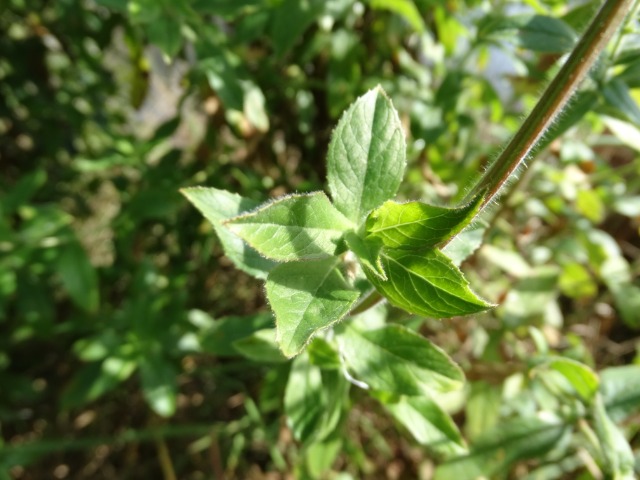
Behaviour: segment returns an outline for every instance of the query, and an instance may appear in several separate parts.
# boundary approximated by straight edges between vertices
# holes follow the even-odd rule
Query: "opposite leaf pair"
[[[368,281],[393,304],[413,313],[438,318],[479,312],[492,306],[473,294],[459,269],[436,247],[451,238],[469,224],[480,208],[481,198],[461,208],[450,209],[413,202],[401,204],[389,200],[395,196],[403,176],[406,152],[404,136],[397,113],[382,90],[377,87],[357,100],[344,114],[333,134],[328,153],[328,181],[333,204],[323,192],[283,197],[242,215],[244,200],[227,192],[213,189],[184,189],[184,193],[214,225],[227,254],[240,268],[261,278],[267,277],[266,286],[267,297],[276,317],[277,341],[284,354],[289,357],[297,355],[317,332],[330,326],[346,316],[369,286],[346,276],[345,252],[350,249],[355,254]],[[256,253],[281,264],[265,263],[256,269]],[[229,230],[244,240],[251,248],[238,245],[238,238],[229,239]],[[236,207],[220,212],[220,204],[228,206],[230,202]],[[223,201],[210,201],[219,196]]]

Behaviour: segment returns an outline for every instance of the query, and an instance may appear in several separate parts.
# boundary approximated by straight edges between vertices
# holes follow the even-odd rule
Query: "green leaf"
[[[330,370],[332,369],[337,370],[342,368],[342,362],[338,353],[330,343],[319,337],[315,337],[311,342],[307,348],[307,352],[311,363],[326,370]]]
[[[341,352],[354,376],[374,389],[402,395],[423,395],[433,391],[447,391],[460,388],[464,381],[464,375],[458,366],[449,358],[445,352],[425,338],[403,326],[392,324],[378,329],[362,332],[352,327],[348,327],[338,337]]]
[[[280,56],[288,52],[307,29],[324,10],[325,6],[325,0],[283,0],[272,13],[272,22],[270,30],[270,35],[273,42],[276,56]]]
[[[359,224],[369,212],[395,196],[403,176],[406,160],[406,148],[405,137],[399,117],[390,100],[381,88],[377,87],[356,100],[343,115],[333,133],[328,152],[328,179],[329,189],[335,205],[344,215],[354,222]]]
[[[634,125],[640,125],[640,108],[632,96],[627,85],[623,80],[615,79],[606,84],[603,90],[602,94],[608,105],[616,110],[622,118]]]
[[[624,365],[626,366],[612,367],[605,369],[600,372],[600,391],[609,414],[614,420],[618,421],[636,412],[640,411],[640,365]]]
[[[598,439],[603,462],[603,468],[606,478],[610,478],[618,480],[632,480],[636,478],[634,474],[635,461],[634,454],[628,442],[621,431],[609,417],[605,409],[603,399],[598,395],[595,400],[592,412],[595,430]]]
[[[343,443],[342,438],[336,436],[321,442],[314,442],[306,449],[305,454],[306,465],[311,478],[326,478],[326,474],[333,464],[338,455],[342,451]],[[342,480],[353,480],[352,476],[342,478]],[[340,480],[340,477],[334,476],[334,480]]]
[[[487,431],[494,427],[499,422],[502,397],[502,384],[493,385],[485,381],[477,381],[470,384],[470,390],[465,403],[465,438],[472,442],[479,438]]]
[[[274,320],[271,313],[259,313],[257,314],[241,317],[226,317],[215,321],[212,327],[203,332],[200,342],[203,350],[208,353],[219,356],[238,356],[239,352],[234,346],[234,342],[247,337],[260,330],[273,326]]]
[[[357,257],[361,264],[371,272],[382,280],[386,280],[387,278],[381,263],[380,255],[382,247],[382,244],[380,240],[374,238],[368,239],[363,239],[353,232],[348,232],[345,236],[345,240],[348,247]]]
[[[563,53],[572,49],[577,39],[576,33],[562,20],[550,16],[525,14],[507,17],[497,16],[487,16],[479,26],[478,38],[482,41],[498,42],[503,41],[515,42],[519,47],[535,51],[547,53]]]
[[[279,265],[270,272],[266,284],[267,297],[276,317],[277,340],[283,353],[288,357],[296,356],[317,332],[327,328],[344,317],[359,297],[359,293],[349,287],[338,267],[340,259],[330,258],[325,260],[304,262],[290,262]]]
[[[555,447],[561,440],[569,427],[555,420],[548,420],[535,417],[520,418],[500,423],[493,429],[483,435],[473,446],[469,454],[452,460],[443,464],[436,469],[434,480],[491,478],[499,472],[506,472],[510,465],[520,460],[541,457]]]
[[[366,229],[367,235],[381,239],[385,247],[412,249],[423,249],[432,247],[454,236],[468,225],[478,211],[482,203],[483,197],[478,196],[474,201],[460,208],[447,208],[429,205],[419,202],[399,203],[392,201],[387,201],[380,207],[369,214],[366,223]]]
[[[324,193],[318,192],[310,194],[289,196],[274,201],[252,212],[225,221],[224,225],[264,256],[279,261],[311,260],[328,257],[336,254],[341,246],[341,239],[345,231],[353,226],[343,215],[334,208]]]
[[[222,221],[257,207],[257,202],[226,191],[213,188],[195,187],[182,189],[181,193],[199,210],[212,225],[221,242],[226,255],[239,269],[257,278],[266,278],[268,272],[275,266],[275,262],[264,258],[252,248],[247,245],[238,237],[222,226]]]
[[[259,330],[248,336],[240,339],[233,342],[233,346],[240,354],[249,359],[257,362],[270,363],[280,363],[286,361],[286,359],[278,348],[275,337],[275,329],[269,328]]]
[[[83,247],[77,242],[72,242],[63,247],[60,257],[58,258],[57,269],[63,284],[66,290],[74,303],[87,312],[93,312],[97,311],[99,303],[98,275],[95,269],[91,263]]]
[[[287,416],[287,421],[296,439],[306,443],[318,442],[324,439],[334,431],[339,421],[348,389],[348,385],[341,372],[322,372],[320,368],[311,364],[305,352],[293,361],[291,370],[285,392],[284,403],[284,409]]]
[[[244,104],[244,91],[241,83],[239,79],[239,74],[236,70],[231,60],[221,53],[204,59],[199,62],[199,69],[203,72],[206,77],[210,87],[214,90],[226,108],[231,110],[242,111]]]
[[[175,413],[177,404],[177,397],[178,391],[176,381],[176,372],[174,368],[166,359],[159,355],[151,355],[151,357],[148,352],[141,357],[139,362],[142,390],[145,399],[154,412],[163,417],[170,417]]]
[[[169,59],[173,59],[179,51],[183,43],[181,31],[181,25],[179,19],[164,14],[146,25],[147,32],[150,42],[158,46]]]
[[[461,271],[442,253],[437,248],[420,252],[386,249],[381,252],[381,262],[389,280],[381,280],[366,269],[367,278],[391,303],[412,313],[435,318],[443,318],[480,312],[493,306],[479,298],[471,290]]]
[[[590,402],[598,390],[599,384],[599,380],[597,374],[589,367],[577,361],[566,358],[558,358],[553,360],[548,364],[549,368],[562,374],[568,380],[579,395],[585,400]]]
[[[418,32],[424,32],[426,28],[424,22],[416,5],[412,0],[368,0],[373,9],[385,9],[404,17],[411,26],[414,29]]]
[[[402,397],[394,402],[390,401],[383,402],[385,406],[392,414],[413,436],[417,442],[444,457],[458,456],[467,453],[465,443],[456,425],[450,416],[442,410],[438,404],[425,395],[418,397]]]

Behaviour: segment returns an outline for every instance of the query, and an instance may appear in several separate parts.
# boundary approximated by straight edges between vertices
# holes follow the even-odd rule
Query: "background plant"
[[[637,160],[637,15],[632,18],[556,126],[563,141],[551,142],[491,217],[485,245],[462,266],[479,295],[502,305],[488,314],[436,322],[382,306],[356,321],[375,327],[416,330],[450,354],[466,373],[467,387],[453,399],[402,397],[350,387],[335,356],[319,341],[293,363],[282,362],[269,333],[273,325],[258,283],[232,267],[216,236],[177,192],[196,183],[239,192],[254,206],[271,197],[324,189],[326,148],[341,112],[364,92],[381,83],[397,109],[407,134],[407,168],[399,199],[455,204],[490,156],[508,139],[595,9],[591,1],[573,8],[557,3],[531,3],[520,12],[511,3],[455,2],[138,2],[112,1],[96,3],[11,2],[2,17],[2,155],[1,293],[3,336],[0,345],[2,464],[12,477],[120,478],[123,470],[133,475],[197,478],[224,471],[229,477],[258,478],[266,471],[330,477],[332,470],[355,478],[425,475],[444,458],[468,459],[446,463],[438,470],[479,465],[486,472],[551,477],[616,471],[628,450],[601,447],[623,443],[605,418],[614,420],[637,451],[637,391],[636,340],[638,291]],[[495,71],[497,48],[510,60],[508,78]],[[435,403],[450,407],[461,433],[441,415]],[[500,443],[491,431],[497,424],[510,425]],[[285,410],[297,442],[282,423]],[[506,457],[495,454],[505,445],[515,446]],[[523,432],[537,442],[515,442]],[[307,390],[286,388],[306,381]]]

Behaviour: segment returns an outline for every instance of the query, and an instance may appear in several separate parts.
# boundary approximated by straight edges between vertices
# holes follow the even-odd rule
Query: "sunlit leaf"
[[[470,288],[462,273],[446,256],[436,249],[419,252],[387,249],[381,252],[381,262],[388,279],[383,281],[365,269],[368,278],[381,293],[394,305],[413,313],[434,318],[443,318],[480,312],[492,307],[492,305],[479,298]]]
[[[436,245],[454,236],[468,224],[480,208],[483,198],[480,196],[467,205],[457,208],[448,208],[430,205],[419,202],[398,203],[393,201],[387,201],[380,207],[370,213],[366,222],[367,235],[379,238],[386,247],[409,249],[425,249]]]
[[[265,205],[254,211],[225,221],[224,225],[264,256],[279,261],[287,261],[324,258],[334,255],[341,245],[341,239],[347,229],[353,225],[339,212],[334,208],[324,193],[317,192],[312,194],[287,196]]]
[[[445,352],[425,338],[400,325],[388,325],[381,328],[362,332],[354,328],[347,328],[338,338],[341,351],[354,377],[368,384],[372,389],[408,395],[421,395],[434,391],[447,391],[461,387],[464,380],[464,375],[458,366],[447,356]]]
[[[392,414],[413,436],[418,443],[445,457],[468,453],[465,443],[456,425],[450,416],[441,409],[439,405],[427,396],[418,397],[402,397],[393,401],[387,401],[383,404]]]
[[[406,160],[406,150],[405,137],[398,115],[386,94],[379,87],[371,90],[355,101],[343,115],[333,133],[328,152],[328,184],[335,206],[347,217],[355,223],[360,223],[370,211],[395,196],[403,176]]]
[[[340,261],[337,257],[324,260],[301,262],[290,262],[279,265],[270,272],[266,284],[267,297],[276,317],[277,340],[283,353],[288,357],[296,356],[317,332],[327,328],[344,317],[358,298],[360,294],[348,286],[338,267]]]
[[[213,188],[199,187],[193,187],[180,190],[196,207],[212,225],[222,244],[226,255],[240,269],[258,278],[266,278],[268,272],[275,265],[273,261],[266,259],[253,249],[247,245],[238,237],[221,225],[223,221],[256,207],[258,203],[230,192]]]

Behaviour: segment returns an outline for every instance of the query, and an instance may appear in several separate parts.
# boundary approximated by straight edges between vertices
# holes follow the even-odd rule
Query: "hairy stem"
[[[573,50],[566,62],[551,82],[538,102],[515,135],[497,159],[487,170],[474,187],[469,191],[464,200],[466,204],[481,192],[487,192],[483,207],[495,198],[513,173],[527,157],[564,107],[581,82],[593,66],[611,38],[623,22],[627,13],[631,10],[634,0],[607,0],[603,5]]]
[[[574,48],[567,60],[515,135],[494,163],[490,166],[477,183],[467,194],[462,203],[470,203],[480,192],[485,192],[485,198],[481,210],[496,197],[509,178],[527,157],[565,106],[574,92],[593,66],[613,35],[620,27],[633,6],[635,0],[606,0]],[[377,304],[382,298],[381,294],[374,290],[371,294],[362,299],[349,315],[358,314]]]

